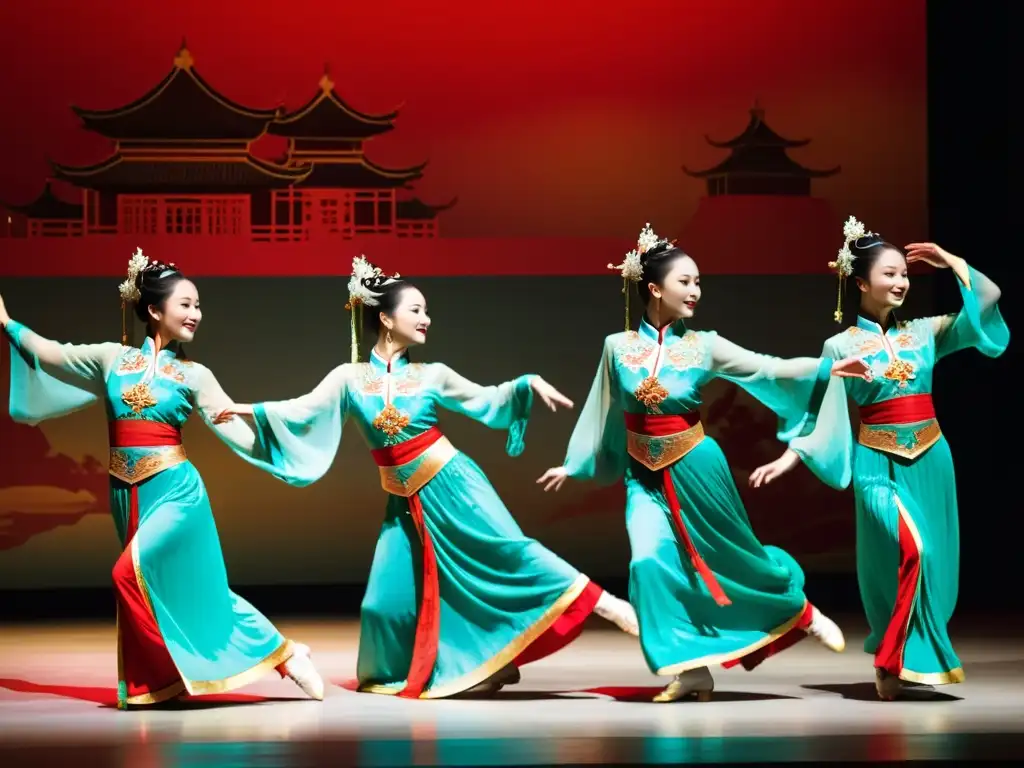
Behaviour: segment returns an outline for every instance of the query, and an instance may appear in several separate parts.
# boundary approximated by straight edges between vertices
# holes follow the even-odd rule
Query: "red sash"
[[[423,509],[418,492],[408,496],[409,511],[422,543],[423,581],[421,604],[419,609],[411,664],[405,686],[398,696],[408,698],[418,698],[429,682],[435,665],[439,640],[440,616],[439,582],[435,552],[429,533],[425,526]],[[386,467],[399,466],[415,459],[441,438],[442,434],[436,426],[419,435],[396,445],[372,450],[371,454],[378,466]]]
[[[171,425],[152,421],[119,419],[108,423],[108,432],[110,447],[115,448],[174,446],[182,444],[181,430]]]
[[[936,418],[932,397],[929,393],[899,397],[860,407],[859,412],[861,423],[873,425],[914,423]]]
[[[730,605],[731,601],[724,592],[713,573],[701,556],[687,530],[681,514],[681,507],[677,496],[669,466],[661,470],[663,488],[667,504],[671,513],[677,532],[685,547],[693,567],[698,572],[717,604],[723,606]],[[641,414],[625,412],[625,424],[629,431],[653,437],[661,437],[676,434],[692,428],[701,422],[699,412],[692,412],[681,415]]]

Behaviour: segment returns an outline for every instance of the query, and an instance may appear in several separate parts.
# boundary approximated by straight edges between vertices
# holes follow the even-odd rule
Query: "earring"
[[[385,336],[385,341],[386,345],[390,346],[393,344],[393,340],[390,329],[388,329]]]

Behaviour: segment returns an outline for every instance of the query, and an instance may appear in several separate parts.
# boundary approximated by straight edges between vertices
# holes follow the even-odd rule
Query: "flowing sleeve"
[[[988,357],[998,357],[1006,350],[1009,340],[1009,330],[1001,314],[998,304],[1001,293],[999,287],[985,275],[963,262],[955,269],[963,303],[959,313],[929,318],[936,343],[936,358],[940,359],[957,351],[973,347]]]
[[[214,424],[213,419],[220,411],[235,405],[208,370],[204,368],[197,388],[197,404],[207,425],[237,454],[248,462],[290,485],[302,487],[317,481],[328,471],[333,462],[340,444],[347,400],[348,365],[334,369],[311,393],[291,400],[254,404],[252,422],[237,416],[224,424]]]
[[[106,378],[124,347],[112,342],[93,344],[64,344],[44,338],[12,319],[4,327],[11,347],[9,414],[14,421],[31,424],[66,415],[90,406],[103,395]]]
[[[571,478],[583,480],[592,480],[602,485],[608,485],[620,479],[625,471],[627,450],[626,435],[621,394],[613,368],[614,337],[609,337],[605,342],[603,355],[588,395],[570,439],[565,460],[563,464]]]
[[[498,385],[485,386],[469,381],[444,364],[435,364],[438,403],[448,410],[465,415],[493,429],[507,430],[506,453],[513,457],[521,455],[525,447],[525,434],[533,402],[532,373]]]
[[[803,357],[785,359],[752,352],[724,339],[714,332],[706,332],[711,357],[710,374],[735,383],[779,416],[778,439],[786,443],[796,436],[806,434],[813,429],[831,376],[832,359]]]
[[[845,379],[831,376],[812,432],[789,441],[789,448],[794,451],[819,480],[835,489],[845,489],[850,483],[852,476],[853,437]],[[838,354],[830,341],[826,341],[822,354],[824,358],[839,358]]]

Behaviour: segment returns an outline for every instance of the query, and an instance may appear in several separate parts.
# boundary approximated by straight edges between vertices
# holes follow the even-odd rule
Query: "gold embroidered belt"
[[[935,444],[942,435],[936,418],[931,394],[903,396],[861,407],[859,411],[861,421],[858,433],[858,442],[862,445],[883,452],[909,459],[915,459]]]
[[[626,413],[624,413],[627,432],[627,451],[631,457],[653,471],[657,471],[673,464],[687,454],[701,442],[705,436],[699,413],[695,412],[681,415],[660,415]]]
[[[130,484],[135,484],[169,468],[185,462],[187,458],[181,439],[180,429],[167,424],[142,420],[116,420],[109,423],[108,428],[110,446],[108,470],[110,475]]]
[[[396,445],[372,450],[372,455],[379,468],[382,488],[390,494],[408,498],[415,494],[435,476],[457,454],[457,450],[437,428],[433,427],[420,435]]]

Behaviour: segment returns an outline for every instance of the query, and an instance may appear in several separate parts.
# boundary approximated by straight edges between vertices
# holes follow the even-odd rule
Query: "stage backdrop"
[[[694,327],[714,329],[743,346],[779,355],[817,354],[834,325],[835,283],[826,266],[840,245],[842,220],[853,213],[897,244],[926,237],[925,2],[777,0],[639,0],[634,3],[422,3],[394,0],[369,4],[180,2],[159,10],[117,0],[83,4],[41,0],[8,8],[0,28],[3,176],[0,182],[0,289],[12,315],[46,336],[76,343],[117,338],[121,327],[116,287],[135,248],[184,268],[200,285],[205,320],[190,354],[213,369],[227,391],[241,403],[304,394],[349,354],[345,285],[352,257],[364,253],[387,270],[413,277],[426,294],[435,325],[419,360],[442,360],[472,380],[493,384],[528,371],[540,373],[582,405],[606,336],[623,328],[621,283],[606,265],[621,260],[646,221],[693,253],[703,272],[704,297]],[[385,501],[374,466],[357,433],[350,429],[331,474],[311,488],[294,490],[239,461],[197,420],[186,429],[186,447],[209,488],[232,578],[238,584],[358,582],[365,578]],[[0,419],[0,588],[105,585],[118,548],[106,500],[104,413],[97,408],[34,428]],[[504,436],[454,416],[442,419],[445,434],[482,465],[525,530],[596,578],[623,576],[628,562],[621,489],[569,484],[559,495],[542,493],[533,480],[561,460],[576,415],[537,410],[521,458],[503,456]],[[724,446],[761,539],[787,548],[811,570],[851,570],[852,498],[823,487],[801,468],[785,481],[754,494],[745,488],[749,470],[779,454],[772,415],[729,385],[707,390],[704,423]],[[914,275],[910,312],[930,312],[930,275]]]

